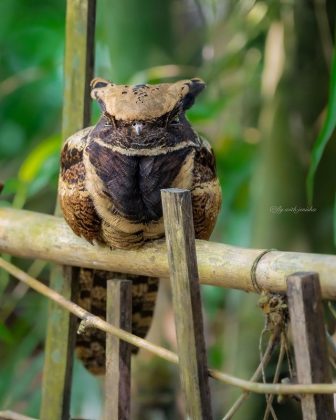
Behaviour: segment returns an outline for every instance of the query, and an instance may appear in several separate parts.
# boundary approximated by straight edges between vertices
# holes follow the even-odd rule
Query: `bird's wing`
[[[196,151],[194,163],[193,177],[192,196],[193,215],[195,231],[195,235],[197,239],[203,239],[208,240],[214,228],[218,214],[220,210],[222,197],[220,184],[216,174],[215,159],[212,148],[206,140],[200,138],[200,146]]]
[[[59,195],[60,203],[63,213],[65,219],[76,235],[82,236],[87,240],[91,242],[95,241],[100,241],[100,232],[101,220],[96,211],[85,185],[85,168],[83,162],[83,151],[87,143],[92,127],[88,127],[76,133],[67,139],[63,147],[61,155],[61,172],[59,180]]]

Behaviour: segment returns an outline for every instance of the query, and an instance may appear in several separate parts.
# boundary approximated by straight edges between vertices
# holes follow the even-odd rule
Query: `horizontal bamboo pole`
[[[119,250],[90,244],[86,241],[74,235],[63,219],[53,216],[21,210],[17,210],[9,208],[0,208],[0,252],[22,257],[43,259],[61,264],[109,270],[126,273],[165,277],[169,275],[166,246],[163,240],[150,243],[138,250]],[[256,290],[250,274],[255,270],[255,279],[259,288],[274,292],[286,292],[285,278],[295,272],[300,271],[314,271],[319,273],[323,297],[336,300],[336,256],[316,254],[275,251],[268,252],[257,260],[265,250],[247,249],[211,242],[196,240],[196,246],[200,283],[244,290],[250,292]]]
[[[134,335],[111,324],[85,310],[76,304],[68,300],[58,293],[10,263],[0,257],[0,267],[8,272],[13,276],[49,299],[50,299],[73,314],[82,319],[79,329],[83,331],[87,328],[97,328],[118,338],[136,346],[144,349],[158,356],[167,361],[178,365],[179,362],[177,354],[173,352]],[[209,376],[221,382],[238,387],[245,391],[266,394],[281,394],[285,395],[308,394],[336,394],[336,384],[296,384],[292,385],[280,384],[258,383],[242,379],[214,369],[208,369]]]

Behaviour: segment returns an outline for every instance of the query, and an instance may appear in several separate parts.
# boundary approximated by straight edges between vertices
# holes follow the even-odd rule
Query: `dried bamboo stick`
[[[106,363],[105,386],[105,420],[127,420],[131,418],[130,412],[131,408],[131,346],[126,342],[111,334],[106,334]],[[132,331],[132,282],[129,280],[112,278],[107,281],[106,321],[118,327],[127,331]]]
[[[288,304],[292,333],[298,382],[311,383],[317,382],[328,383],[332,383],[331,367],[329,362],[323,311],[319,278],[318,274],[313,272],[302,272],[293,274],[287,278],[288,292]],[[320,420],[324,419],[335,420],[334,403],[333,396],[329,395],[302,396],[301,402],[302,412],[304,420]]]
[[[204,335],[202,304],[196,257],[195,240],[192,208],[191,193],[187,190],[173,188],[162,190],[161,194],[166,240],[168,251],[168,258],[170,269],[170,279],[172,292],[179,363],[179,373],[186,406],[187,418],[213,420],[207,363],[207,353]]]
[[[168,263],[165,241],[158,241],[149,244],[138,250],[111,250],[97,245],[93,246],[84,240],[75,236],[62,218],[26,211],[7,208],[0,208],[0,251],[9,254],[26,258],[37,258],[69,265],[103,269],[120,272],[164,277],[168,277]],[[216,243],[197,240],[196,245],[200,283],[244,290],[249,292],[256,291],[254,283],[261,289],[273,292],[286,292],[286,286],[285,277],[297,271],[314,271],[319,273],[323,298],[336,299],[336,256],[329,255],[275,251],[268,252],[258,259],[265,250],[247,249]],[[254,282],[250,276],[254,271]]]

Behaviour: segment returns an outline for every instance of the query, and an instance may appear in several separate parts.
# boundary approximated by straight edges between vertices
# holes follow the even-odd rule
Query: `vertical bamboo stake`
[[[93,74],[95,13],[96,7],[96,0],[67,0],[65,61],[64,68],[64,102],[63,111],[62,134],[64,140],[71,134],[90,124],[90,113],[89,82]],[[43,420],[52,420],[69,419],[71,390],[72,360],[75,331],[75,319],[70,313],[51,303],[49,307],[43,378],[41,411],[40,416]],[[60,267],[54,267],[51,274],[50,283],[51,288],[63,294],[66,298],[71,299],[74,293],[72,285],[76,283],[76,276],[79,270],[68,267],[64,270],[64,277]],[[56,206],[55,214],[59,214],[58,206]]]
[[[71,388],[73,351],[75,340],[76,322],[76,318],[68,312],[53,302],[49,302],[48,315],[47,335],[46,339],[42,389],[42,398],[40,414],[40,418],[46,420],[69,419]],[[67,267],[62,271],[61,267],[57,266],[52,269],[50,281],[50,286],[69,300],[76,293],[75,288],[76,284],[71,282],[71,278],[76,270],[71,267]]]
[[[182,386],[186,400],[187,415],[193,420],[212,419],[210,395],[207,367],[207,357],[203,329],[202,309],[196,255],[194,230],[192,212],[191,195],[189,190],[171,189],[161,191],[168,257],[172,289],[178,347],[179,367]]]
[[[301,273],[295,273],[287,277],[287,292],[290,317],[293,339],[297,373],[299,383],[311,384],[312,383],[332,383],[330,367],[328,356],[322,305],[320,284],[318,274],[313,272],[303,272]],[[317,395],[304,395],[301,400],[303,416],[303,420],[331,420],[336,419],[333,406],[333,395],[328,395],[319,394]]]
[[[105,420],[130,420],[130,391],[131,369],[131,345],[110,334],[106,334],[106,366],[105,389]],[[125,330],[131,332],[132,326],[132,281],[126,280],[110,279],[107,283],[107,322]]]

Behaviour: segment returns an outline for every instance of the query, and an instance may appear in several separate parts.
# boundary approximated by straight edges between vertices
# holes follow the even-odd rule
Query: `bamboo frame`
[[[149,244],[138,250],[110,250],[109,248],[91,244],[73,234],[63,219],[58,217],[21,210],[17,210],[9,208],[0,208],[0,251],[16,256],[33,259],[37,258],[68,265],[110,270],[125,273],[165,277],[169,276],[166,246],[164,241],[157,241]],[[253,292],[257,292],[252,278],[254,273],[258,288],[273,292],[286,292],[286,277],[297,271],[314,271],[319,273],[323,297],[336,300],[336,256],[330,255],[275,251],[270,251],[263,255],[264,250],[240,248],[222,244],[197,240],[196,245],[199,274],[201,283]]]
[[[94,327],[113,335],[131,344],[149,351],[167,361],[177,365],[178,363],[178,357],[176,353],[159,346],[125,331],[93,315],[76,304],[68,300],[61,295],[10,263],[0,257],[0,268],[4,269],[13,276],[49,299],[50,299],[65,309],[83,320],[79,328]],[[221,382],[240,388],[244,391],[262,394],[297,395],[298,394],[332,394],[336,393],[336,384],[302,384],[292,385],[280,384],[258,383],[238,378],[217,370],[209,369],[208,372],[209,376]]]

